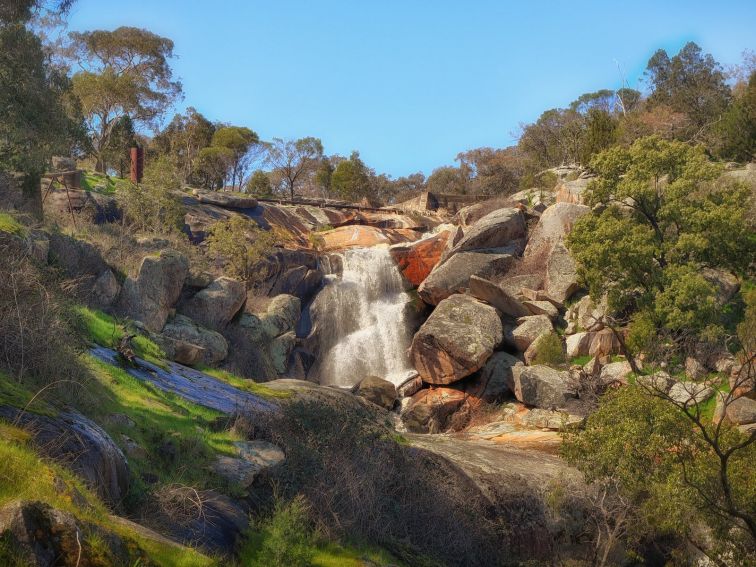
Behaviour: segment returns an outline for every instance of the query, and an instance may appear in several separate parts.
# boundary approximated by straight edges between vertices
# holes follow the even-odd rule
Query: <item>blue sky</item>
[[[327,153],[347,155],[355,148],[375,170],[398,176],[450,164],[458,152],[481,146],[505,147],[515,142],[519,123],[534,121],[544,109],[566,105],[583,92],[622,86],[617,61],[634,87],[649,57],[660,46],[673,53],[691,39],[724,64],[738,63],[743,49],[756,49],[756,1],[638,0],[631,2],[590,1],[384,0],[380,1],[234,0],[77,0],[69,22],[71,30],[112,29],[121,25],[140,26],[175,40],[175,72],[183,80],[185,96],[178,109],[192,105],[211,119],[252,127],[262,138],[311,136],[322,138]]]

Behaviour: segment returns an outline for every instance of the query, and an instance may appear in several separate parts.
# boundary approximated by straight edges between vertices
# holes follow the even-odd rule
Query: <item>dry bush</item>
[[[53,382],[78,381],[83,375],[77,356],[78,342],[57,281],[49,270],[36,264],[29,255],[24,242],[20,239],[3,237],[0,241],[0,256],[3,260],[0,270],[0,369],[16,380],[32,388],[42,387]],[[74,396],[80,393],[68,384],[62,391],[68,391]]]
[[[452,565],[499,565],[506,559],[512,544],[508,536],[498,504],[494,507],[470,478],[449,462],[429,452],[405,446],[394,432],[378,423],[379,416],[358,403],[339,400],[338,396],[310,393],[308,399],[289,402],[281,413],[254,420],[257,433],[283,448],[287,463],[275,473],[275,481],[286,499],[302,495],[309,504],[319,529],[330,536],[371,542],[390,551],[415,566],[424,557]]]

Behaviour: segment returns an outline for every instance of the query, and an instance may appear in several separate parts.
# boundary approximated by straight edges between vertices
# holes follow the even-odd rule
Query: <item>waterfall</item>
[[[327,275],[327,284],[315,300],[315,331],[318,335],[319,351],[316,373],[320,383],[347,387],[351,387],[366,376],[373,375],[400,384],[411,370],[407,352],[411,338],[409,316],[411,297],[405,291],[405,283],[388,249],[383,247],[349,249],[340,256],[341,273]]]

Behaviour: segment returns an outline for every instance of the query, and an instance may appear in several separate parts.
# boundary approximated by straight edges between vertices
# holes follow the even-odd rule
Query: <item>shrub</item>
[[[3,260],[0,269],[0,369],[6,370],[10,377],[31,387],[43,386],[55,381],[80,380],[81,376],[76,351],[79,345],[65,304],[64,295],[51,271],[36,264],[30,257],[25,242],[15,237],[0,238],[0,256]],[[70,385],[60,390],[73,390]]]
[[[228,220],[216,223],[209,230],[210,234],[207,239],[209,253],[226,262],[226,268],[233,276],[248,282],[257,278],[256,265],[271,252],[276,237],[272,234],[260,228],[248,218],[240,216],[234,216]]]
[[[161,234],[180,231],[184,223],[184,207],[177,192],[180,188],[179,179],[174,167],[166,157],[161,157],[146,169],[143,185],[137,186],[130,185],[120,189],[116,194],[116,198],[128,222],[141,231]]]
[[[552,366],[563,365],[566,361],[566,357],[563,343],[561,338],[556,333],[552,332],[542,336],[537,340],[536,349],[536,355],[531,364],[543,364]]]
[[[241,556],[244,560],[244,564],[253,567],[306,567],[310,565],[315,552],[314,540],[309,515],[309,508],[302,497],[296,497],[287,503],[277,500],[272,515],[260,524],[260,537],[262,542],[258,550],[250,549],[254,543],[254,538],[242,549]]]

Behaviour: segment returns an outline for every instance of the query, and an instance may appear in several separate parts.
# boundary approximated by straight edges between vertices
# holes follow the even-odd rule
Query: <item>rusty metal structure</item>
[[[135,184],[141,183],[144,169],[144,149],[140,146],[135,146],[130,149],[130,158],[131,163],[130,170],[130,181]]]

